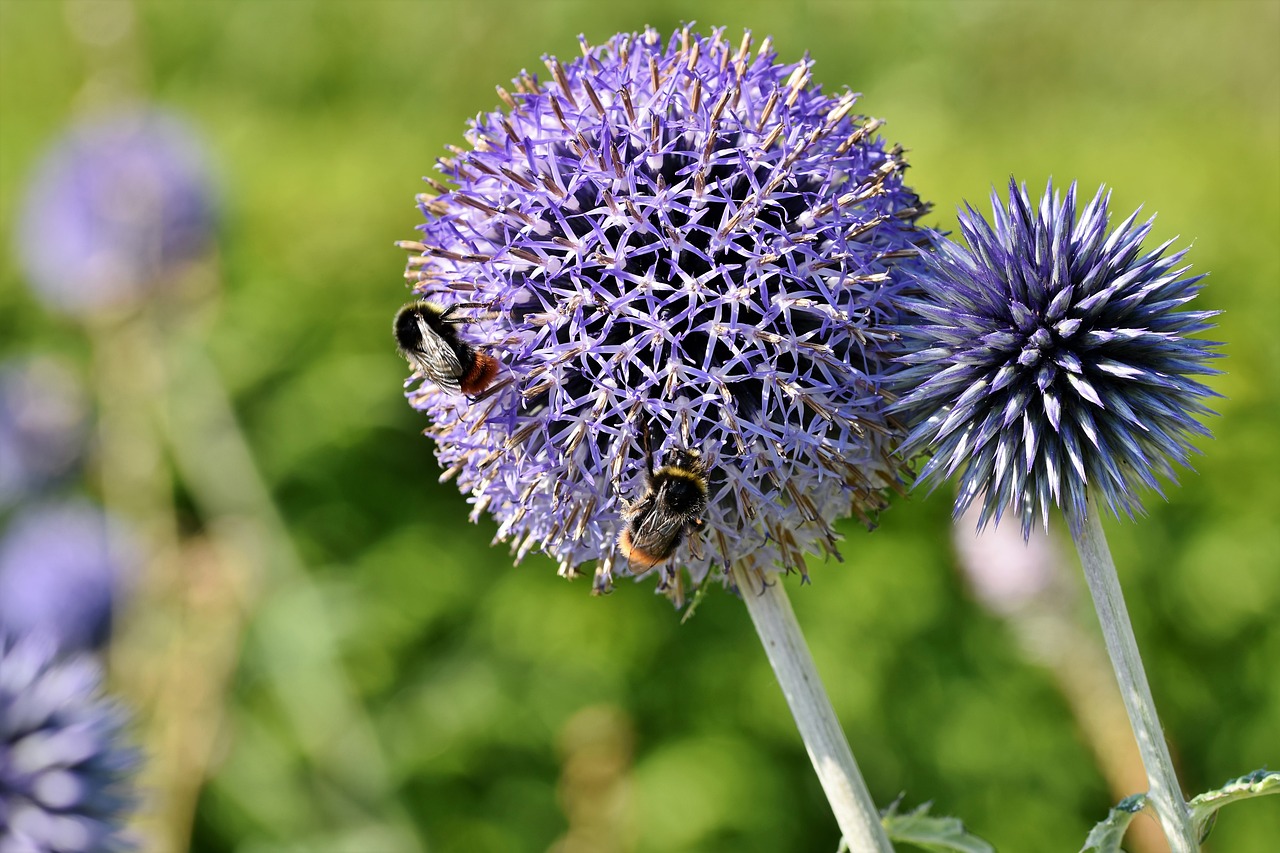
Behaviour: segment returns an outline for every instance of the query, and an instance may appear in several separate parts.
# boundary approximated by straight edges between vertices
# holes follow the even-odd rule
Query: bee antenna
[[[655,469],[647,414],[643,412],[640,421],[640,433],[643,449],[645,453],[647,469],[650,475]]]

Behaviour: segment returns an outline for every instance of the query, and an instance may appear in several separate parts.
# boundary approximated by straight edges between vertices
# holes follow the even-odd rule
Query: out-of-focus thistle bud
[[[211,183],[204,153],[194,133],[176,117],[155,110],[113,114],[75,125],[53,145],[34,170],[18,220],[15,249],[35,293],[49,306],[76,317],[133,304],[170,278],[186,264],[203,256],[213,243],[214,210]]]
[[[29,507],[15,517],[0,542],[0,628],[21,633],[40,632],[54,640],[62,650],[96,649],[107,641],[117,609],[123,604],[138,556],[120,524],[89,503],[77,501]]]
[[[82,450],[88,427],[88,403],[84,392],[69,369],[58,361],[47,357],[11,358],[0,365],[0,509],[39,491],[72,469]]]

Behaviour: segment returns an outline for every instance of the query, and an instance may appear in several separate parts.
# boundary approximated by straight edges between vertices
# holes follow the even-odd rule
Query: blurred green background
[[[162,701],[127,670],[186,648],[177,668],[209,691],[198,734],[165,741],[194,794],[193,851],[835,851],[839,835],[741,602],[715,590],[686,624],[647,582],[600,600],[535,556],[514,570],[488,519],[473,526],[454,486],[441,485],[422,417],[405,404],[388,321],[406,296],[400,240],[421,220],[412,200],[446,143],[461,143],[466,118],[498,105],[494,90],[547,53],[576,57],[579,32],[594,42],[649,23],[666,34],[685,21],[772,36],[784,62],[812,53],[818,83],[862,92],[861,110],[888,120],[883,135],[908,147],[913,187],[937,205],[932,223],[951,229],[960,199],[983,206],[990,187],[1014,174],[1038,190],[1048,178],[1115,187],[1113,214],[1158,210],[1155,242],[1179,235],[1197,269],[1211,271],[1202,306],[1220,309],[1225,374],[1209,383],[1223,394],[1202,461],[1143,520],[1107,525],[1163,721],[1187,789],[1199,792],[1259,766],[1280,767],[1280,246],[1280,2],[1053,3],[923,2],[202,2],[74,3],[1,0],[0,22],[0,229],[9,241],[24,183],[43,147],[92,102],[133,90],[185,116],[204,134],[218,171],[221,205],[219,295],[178,331],[161,323],[152,351],[181,382],[168,402],[172,432],[224,386],[298,559],[286,552],[250,486],[239,507],[252,532],[228,533],[179,450],[155,451],[177,522],[175,565],[185,572],[193,542],[212,541],[236,606],[201,610],[126,636],[116,675],[142,706]],[[954,567],[947,494],[896,501],[873,534],[847,525],[844,564],[811,565],[813,584],[790,593],[876,802],[927,802],[1007,851],[1074,850],[1115,799],[1050,671],[1026,659],[1007,624],[979,607]],[[41,308],[6,251],[0,264],[0,354],[59,352],[99,382],[102,337]],[[1225,810],[1208,848],[1226,853],[1273,851],[1280,834],[1280,803],[1261,799]],[[126,16],[128,33],[105,48],[93,15]],[[203,736],[209,753],[182,770],[186,747]],[[172,639],[189,624],[204,625],[201,644]],[[236,451],[209,445],[215,467]]]

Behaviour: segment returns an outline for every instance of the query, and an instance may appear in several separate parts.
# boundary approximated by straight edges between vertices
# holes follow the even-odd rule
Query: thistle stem
[[[893,849],[884,830],[877,810],[827,695],[784,588],[780,581],[766,582],[741,566],[734,566],[733,578],[741,594],[798,727],[807,751],[851,853],[890,853]]]
[[[1115,567],[1104,534],[1097,505],[1091,497],[1086,510],[1086,517],[1073,537],[1083,565],[1085,577],[1100,621],[1106,645],[1148,778],[1149,796],[1173,853],[1193,853],[1199,849],[1192,823],[1190,810],[1181,791],[1158,717],[1127,611]]]

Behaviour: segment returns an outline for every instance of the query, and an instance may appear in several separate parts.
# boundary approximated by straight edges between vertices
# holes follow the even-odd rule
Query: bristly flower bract
[[[1137,212],[1108,231],[1109,194],[1103,188],[1078,214],[1075,183],[1062,198],[1050,184],[1037,207],[1015,181],[1010,182],[1007,209],[993,191],[991,223],[968,206],[958,218],[967,248],[947,240],[927,258],[928,272],[921,278],[922,296],[903,301],[913,318],[902,330],[907,369],[894,378],[903,395],[895,408],[913,428],[900,453],[933,452],[918,480],[935,484],[961,471],[955,515],[981,500],[980,528],[1011,506],[1027,536],[1037,521],[1046,526],[1050,505],[1059,505],[1075,532],[1083,525],[1090,496],[1114,514],[1141,512],[1140,487],[1160,489],[1156,474],[1175,479],[1171,461],[1187,467],[1194,437],[1210,435],[1196,417],[1212,413],[1201,402],[1215,393],[1191,377],[1218,372],[1207,365],[1217,344],[1189,336],[1210,328],[1214,311],[1186,310],[1204,275],[1188,276],[1184,249],[1166,254],[1172,240],[1144,253],[1141,246],[1153,223],[1136,224]]]
[[[135,803],[132,777],[138,761],[136,750],[124,741],[125,716],[119,707],[102,693],[100,665],[90,655],[59,656],[55,642],[34,634],[12,634],[0,626],[0,850],[39,853],[104,853],[134,849],[123,827]]]
[[[873,134],[882,122],[853,114],[855,94],[824,95],[811,81],[811,61],[781,65],[767,40],[754,52],[749,33],[737,44],[684,29],[665,43],[655,31],[619,35],[566,63],[547,57],[548,80],[522,73],[511,93],[498,89],[506,109],[477,116],[462,147],[440,163],[450,185],[429,180],[437,194],[419,198],[426,220],[406,274],[417,293],[442,304],[480,303],[456,329],[463,340],[496,356],[503,366],[491,390],[471,400],[424,381],[410,384],[410,402],[433,418],[438,459],[474,503],[473,518],[490,512],[519,558],[536,548],[553,557],[566,577],[593,560],[600,592],[629,567],[615,546],[627,505],[643,494],[648,467],[642,435],[647,418],[657,465],[683,450],[699,450],[709,473],[705,522],[662,567],[660,590],[680,587],[680,565],[699,583],[711,568],[742,562],[758,571],[803,570],[805,552],[836,552],[832,520],[852,514],[867,519],[899,477],[892,450],[901,435],[884,412],[883,377],[892,364],[885,351],[909,270],[933,233],[915,224],[926,208],[902,180],[905,159]]]

